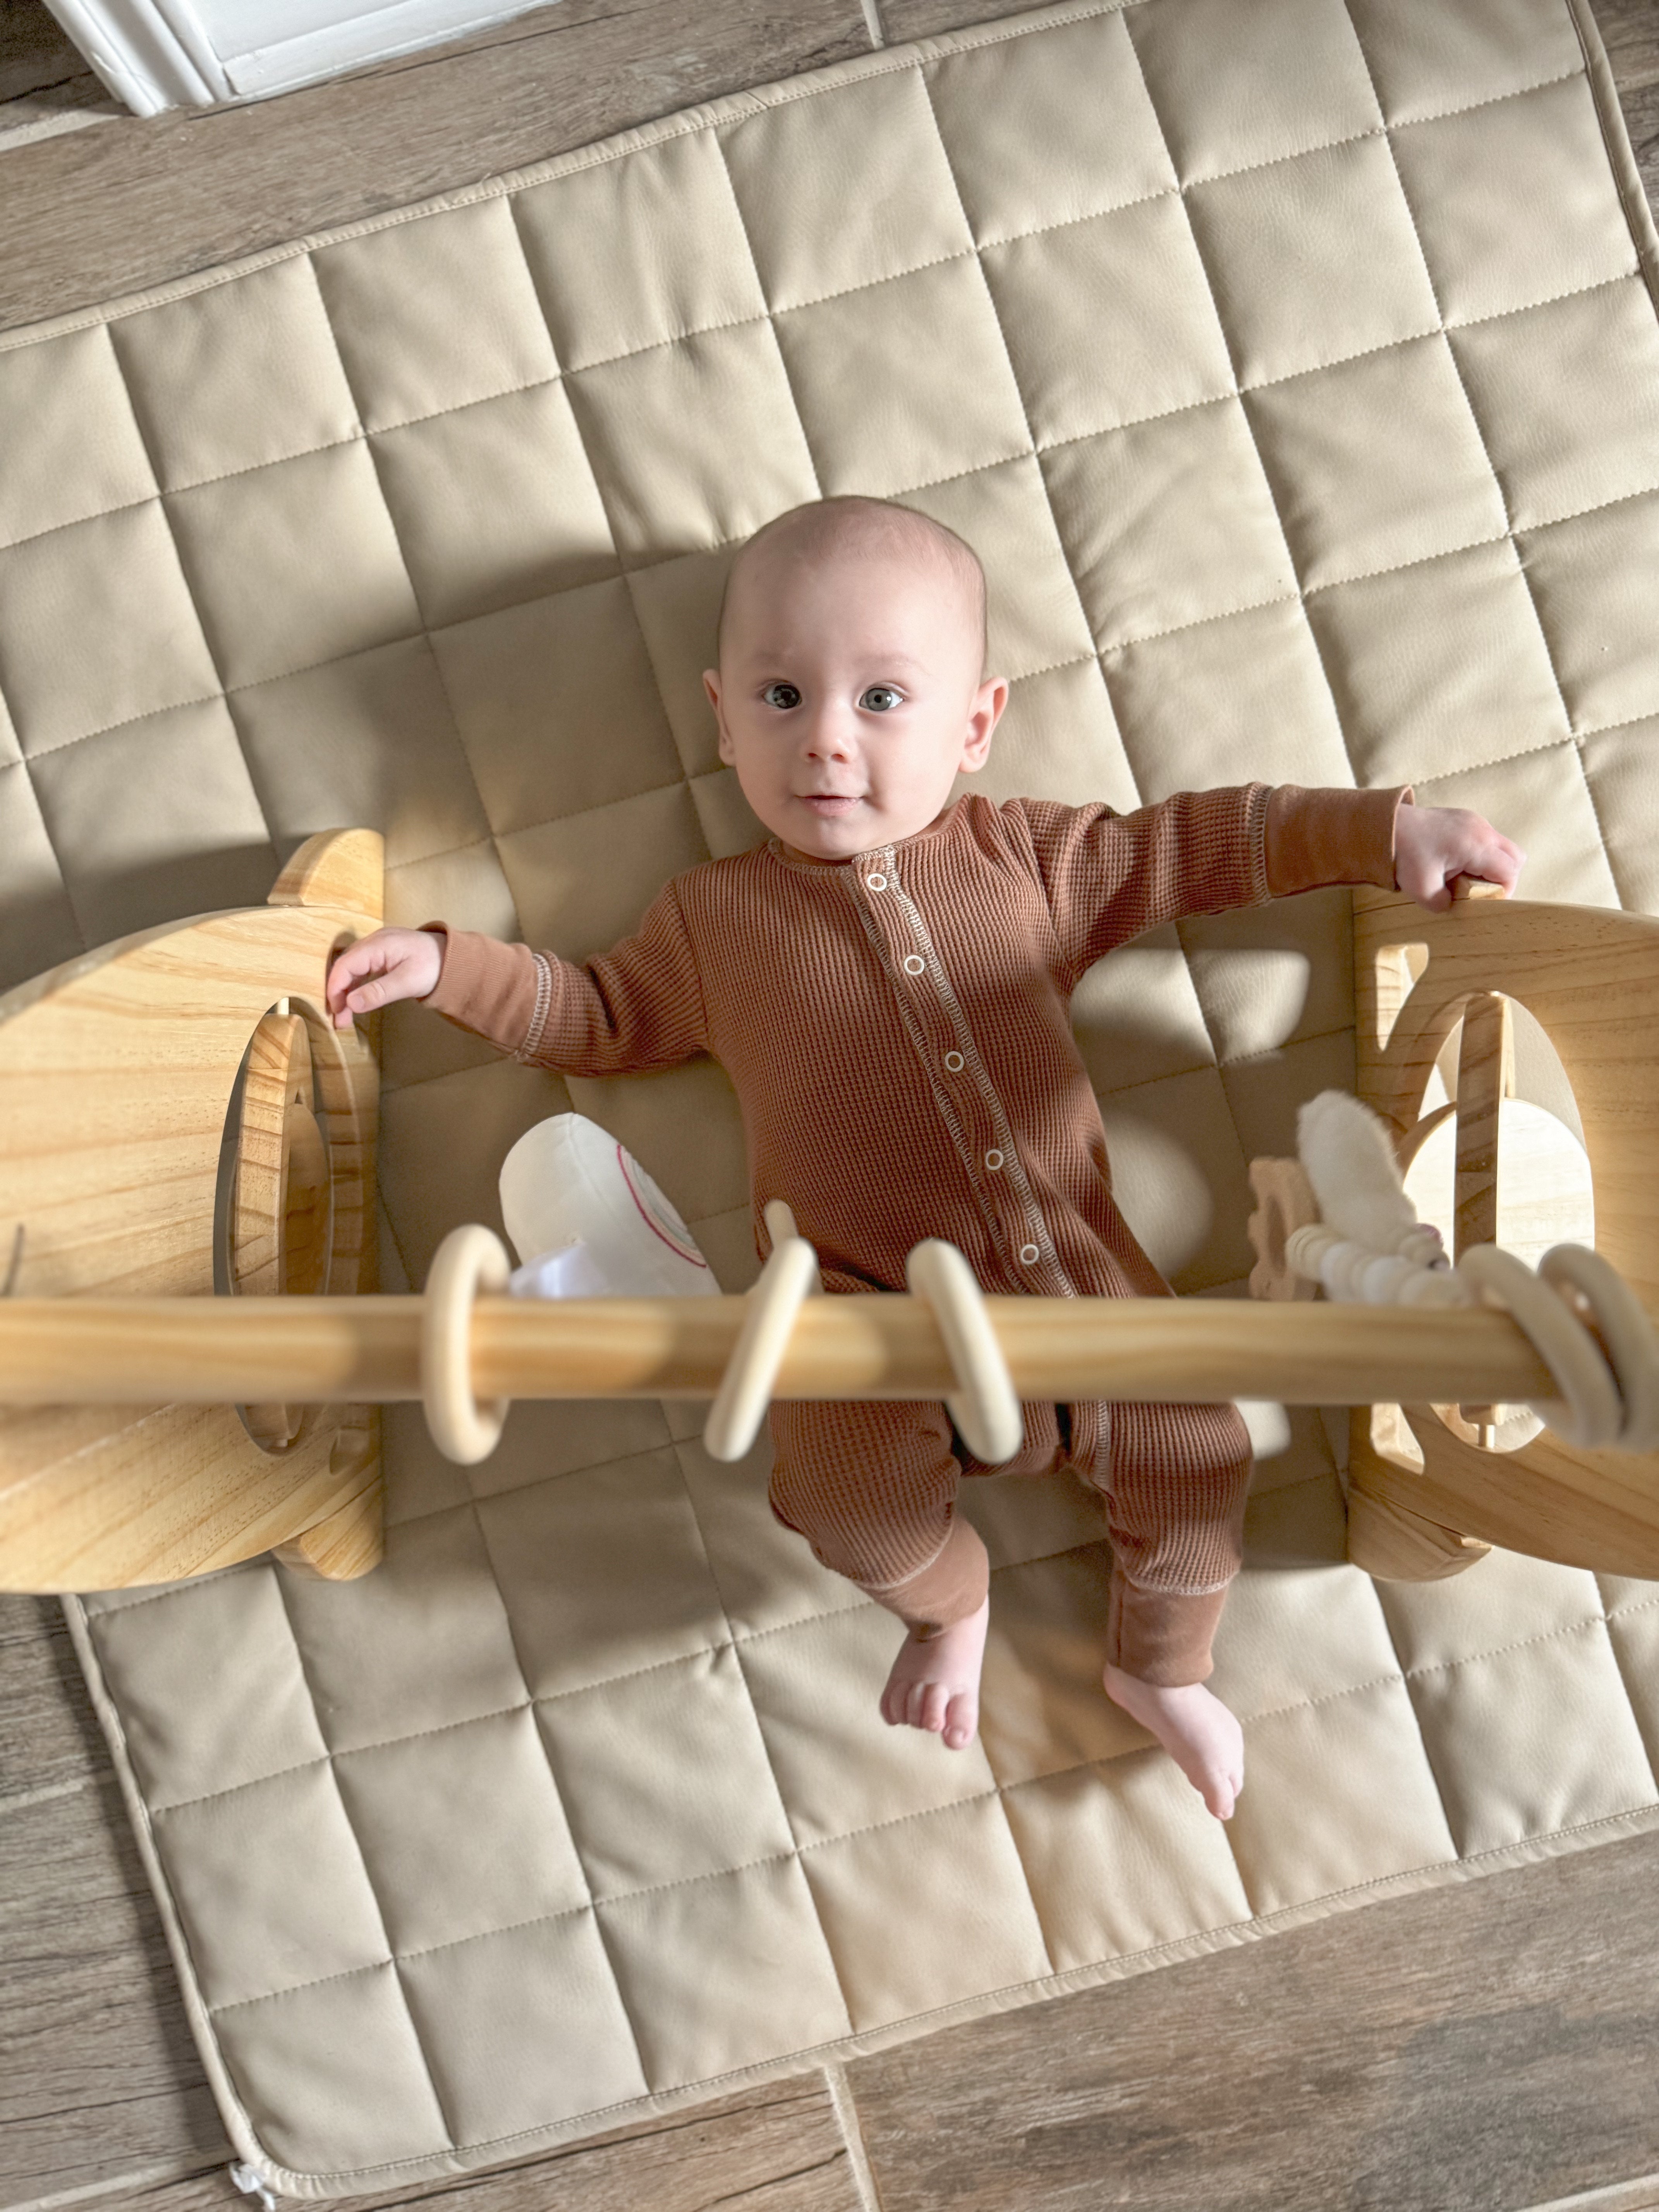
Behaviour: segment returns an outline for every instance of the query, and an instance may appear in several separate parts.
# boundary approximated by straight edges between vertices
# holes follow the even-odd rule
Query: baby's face
[[[943,562],[863,550],[859,555],[780,553],[743,575],[728,605],[720,671],[705,672],[704,683],[719,721],[720,758],[735,769],[749,806],[785,846],[819,860],[839,860],[916,834],[941,812],[957,774],[981,767],[1008,692],[1004,680],[981,680],[981,640],[959,589]]]

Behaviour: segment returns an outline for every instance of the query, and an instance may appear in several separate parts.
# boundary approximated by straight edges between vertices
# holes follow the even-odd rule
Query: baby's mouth
[[[801,802],[816,812],[828,817],[844,813],[862,802],[862,794],[815,793],[797,794]]]

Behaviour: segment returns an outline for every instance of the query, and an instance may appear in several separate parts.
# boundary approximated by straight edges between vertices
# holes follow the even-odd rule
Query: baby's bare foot
[[[988,1597],[974,1613],[925,1639],[908,1634],[897,1654],[879,1703],[882,1717],[890,1725],[905,1724],[940,1735],[946,1748],[962,1750],[972,1741],[977,1728],[979,1685],[988,1621]]]
[[[1103,1677],[1107,1695],[1154,1735],[1203,1797],[1207,1808],[1221,1820],[1230,1818],[1243,1785],[1243,1748],[1241,1726],[1231,1711],[1201,1684],[1165,1688],[1152,1685],[1108,1664]]]

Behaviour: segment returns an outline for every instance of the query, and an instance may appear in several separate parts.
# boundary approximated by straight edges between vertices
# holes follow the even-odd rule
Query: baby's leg
[[[988,1615],[988,1559],[976,1532],[954,1512],[960,1470],[943,1407],[882,1402],[828,1404],[775,1404],[770,1419],[776,1455],[769,1498],[776,1517],[805,1537],[820,1562],[849,1578],[908,1626],[879,1703],[884,1720],[938,1734],[949,1749],[964,1749],[976,1733],[980,1677]]]
[[[1218,1818],[1230,1818],[1243,1783],[1243,1736],[1237,1718],[1203,1684],[1212,1669],[1212,1640],[1241,1557],[1243,1515],[1252,1463],[1248,1431],[1232,1405],[1173,1406],[1118,1403],[1109,1407],[1110,1445],[1087,1470],[1104,1496],[1114,1550],[1104,1683],[1108,1694],[1158,1737]],[[1101,1457],[1109,1459],[1109,1480],[1097,1479]]]

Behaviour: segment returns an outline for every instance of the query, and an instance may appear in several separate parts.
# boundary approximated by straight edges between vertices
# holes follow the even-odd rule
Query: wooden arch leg
[[[336,1581],[356,1579],[379,1565],[384,1555],[384,1486],[380,1450],[380,1424],[379,1407],[349,1408],[331,1454],[330,1470],[351,1486],[347,1499],[286,1540],[271,1547],[276,1559],[289,1570],[312,1578]]]
[[[1415,1444],[1397,1407],[1358,1407],[1350,1409],[1350,1448],[1347,1484],[1347,1555],[1351,1562],[1376,1579],[1410,1582],[1443,1580],[1464,1571],[1490,1554],[1491,1545],[1448,1527],[1421,1510],[1411,1491],[1417,1477],[1387,1455],[1389,1450],[1415,1450]],[[1395,1440],[1395,1431],[1405,1439],[1403,1446]]]

